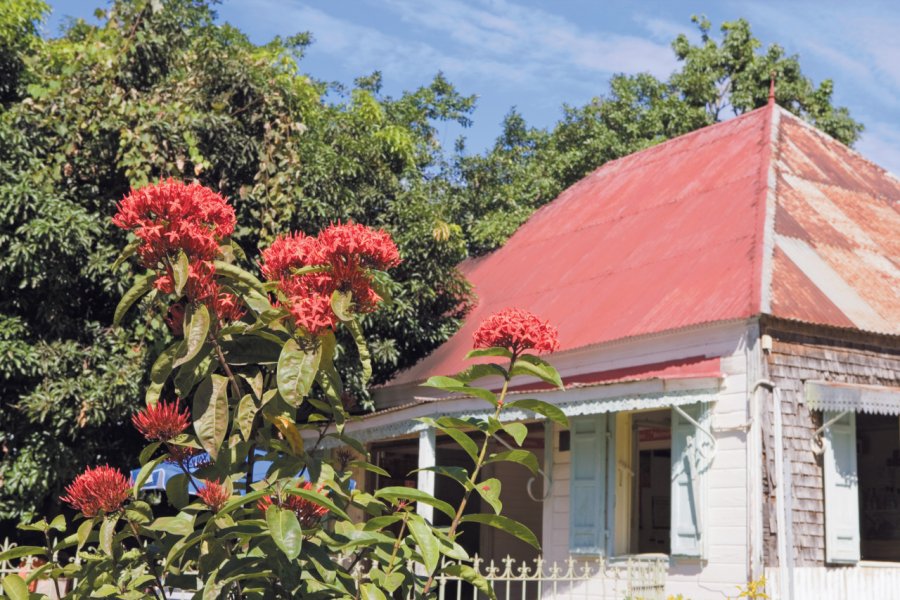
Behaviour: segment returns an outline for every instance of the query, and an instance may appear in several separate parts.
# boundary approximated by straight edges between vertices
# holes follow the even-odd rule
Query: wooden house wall
[[[762,323],[762,333],[773,337],[772,350],[765,355],[768,375],[781,392],[785,460],[790,462],[792,478],[790,484],[794,561],[796,566],[822,566],[825,560],[824,501],[822,459],[812,451],[811,441],[815,430],[822,424],[821,413],[808,411],[804,402],[803,387],[806,380],[817,380],[892,386],[900,386],[900,338],[798,324],[774,320]],[[764,511],[763,520],[765,565],[772,566],[777,564],[775,489],[772,483],[778,480],[774,466],[773,404],[770,399],[763,414],[763,475]]]

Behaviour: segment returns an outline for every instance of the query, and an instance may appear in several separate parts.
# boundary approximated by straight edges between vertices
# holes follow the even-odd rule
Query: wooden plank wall
[[[762,332],[773,337],[773,347],[766,357],[769,378],[781,389],[785,460],[790,460],[792,477],[791,491],[794,561],[796,566],[824,566],[824,506],[821,458],[812,451],[811,442],[813,433],[821,424],[821,414],[809,411],[803,402],[803,385],[806,380],[818,380],[893,386],[900,386],[900,338],[800,324],[791,322],[770,320],[762,323]],[[772,401],[763,415],[764,462],[763,466],[765,565],[777,566],[777,551],[774,478],[774,447]]]

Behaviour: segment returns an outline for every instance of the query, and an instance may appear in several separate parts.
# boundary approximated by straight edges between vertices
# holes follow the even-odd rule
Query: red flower
[[[188,184],[169,179],[130,192],[118,205],[118,211],[113,218],[113,223],[122,229],[133,230],[142,243],[136,251],[142,262],[148,268],[155,269],[159,267],[164,258],[174,258],[182,249],[190,260],[211,260],[215,258],[220,242],[232,233],[236,222],[234,210],[221,195],[196,183]]]
[[[88,517],[97,516],[101,511],[107,514],[115,512],[121,508],[131,491],[131,482],[122,472],[107,465],[94,468],[89,468],[75,479],[65,490],[67,495],[59,498]]]
[[[315,526],[328,512],[327,508],[304,498],[295,495],[285,494],[282,500],[266,495],[258,502],[257,507],[264,512],[271,506],[275,505],[293,511],[296,515],[302,527],[307,529]],[[313,486],[308,480],[298,487],[307,490],[311,490]],[[319,486],[317,491],[321,493],[324,486]]]
[[[505,309],[485,319],[474,334],[474,348],[504,347],[517,356],[527,350],[532,349],[538,352],[552,352],[559,348],[558,334],[556,329],[529,312],[519,309]]]
[[[321,253],[326,262],[333,265],[341,263],[355,265],[362,268],[371,268],[381,270],[386,270],[400,264],[400,256],[396,245],[387,232],[352,223],[346,224],[337,223],[331,225],[320,233],[318,237]]]
[[[184,431],[190,424],[190,414],[186,407],[182,408],[178,399],[170,404],[162,400],[155,405],[149,406],[132,417],[132,421],[137,430],[149,441],[168,441]]]
[[[230,497],[229,493],[223,485],[217,480],[206,481],[204,487],[198,491],[198,495],[201,499],[212,511],[217,512],[222,508]]]
[[[307,331],[311,336],[319,336],[334,328],[338,320],[331,307],[331,296],[316,294],[308,296],[295,296],[290,299],[292,303],[287,307],[297,325]]]
[[[182,446],[171,444],[167,444],[168,458],[165,462],[187,466],[197,469],[204,465],[197,460],[197,464],[191,464],[191,459],[196,456],[204,453],[204,451],[199,449],[187,446]]]
[[[293,278],[292,269],[322,264],[325,263],[319,253],[318,240],[314,237],[305,236],[301,231],[283,236],[278,236],[269,248],[262,251],[261,271],[268,281],[274,281]]]
[[[400,258],[396,246],[388,233],[356,224],[336,224],[328,227],[315,238],[298,233],[278,237],[273,244],[262,252],[261,270],[267,281],[277,282],[287,308],[294,318],[295,323],[313,335],[319,335],[335,327],[337,319],[330,307],[331,295],[338,290],[352,293],[355,313],[373,312],[382,299],[372,287],[372,277],[367,269],[384,270],[399,264]],[[293,270],[312,266],[322,266],[321,272],[296,275]]]

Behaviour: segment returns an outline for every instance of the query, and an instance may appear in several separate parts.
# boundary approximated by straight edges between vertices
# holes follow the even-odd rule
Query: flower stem
[[[44,535],[46,543],[47,552],[47,556],[49,561],[53,561],[52,543],[49,534],[49,530],[44,530]],[[62,598],[57,577],[53,577],[52,579],[57,598]]]
[[[406,527],[409,516],[409,512],[405,510],[400,531],[395,541],[390,559],[384,575],[388,575],[392,572],[395,559],[400,547]]]
[[[155,580],[161,596],[163,600],[167,600],[164,585],[160,576],[157,570],[155,561],[152,559],[142,541],[139,530],[134,522],[130,519],[126,519],[131,529],[139,547]]]
[[[452,540],[454,537],[467,504],[475,485],[478,476],[483,465],[492,434],[485,433],[485,437],[473,470],[468,480],[471,485],[467,487],[456,513],[453,519],[447,536]],[[497,404],[493,419],[497,420],[503,407],[516,357],[514,354],[511,359],[510,363]],[[423,595],[428,593],[433,584],[435,573],[430,573],[429,578],[423,590]]]

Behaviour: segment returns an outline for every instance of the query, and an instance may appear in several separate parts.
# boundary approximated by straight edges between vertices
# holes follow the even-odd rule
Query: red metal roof
[[[900,184],[885,172],[776,106],[771,105],[603,165],[534,214],[501,249],[462,266],[478,299],[460,331],[423,361],[398,376],[390,385],[423,381],[428,375],[453,373],[461,369],[476,327],[487,316],[508,306],[528,309],[559,327],[561,351],[706,323],[738,319],[765,312],[789,318],[888,333],[900,333],[900,213]]]

